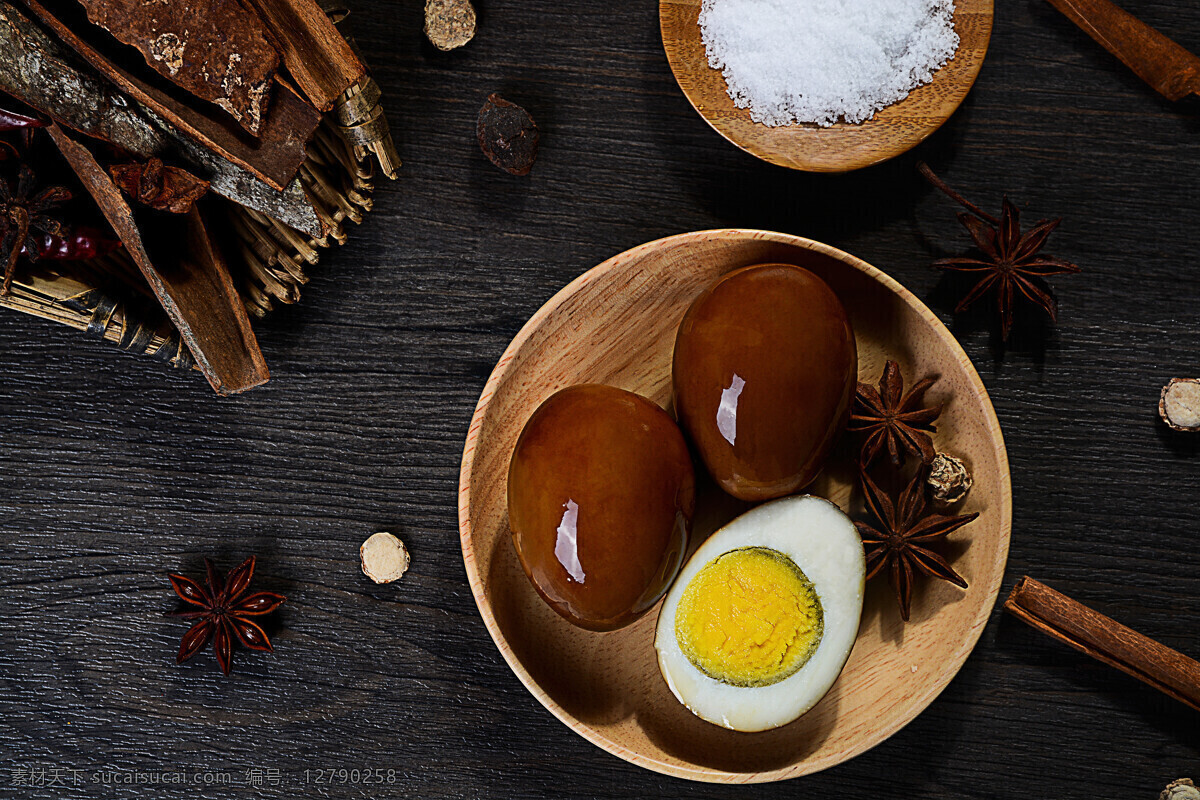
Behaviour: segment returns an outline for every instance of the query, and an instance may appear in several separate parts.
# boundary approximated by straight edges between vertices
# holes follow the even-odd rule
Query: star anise
[[[169,576],[173,589],[181,599],[200,609],[174,612],[168,615],[197,620],[183,637],[176,663],[182,663],[198,653],[211,639],[219,666],[226,675],[230,674],[232,645],[235,638],[249,649],[273,652],[273,648],[265,631],[246,617],[264,615],[276,609],[286,598],[280,594],[263,592],[245,595],[253,576],[256,558],[252,555],[240,565],[227,573],[224,582],[218,579],[214,565],[206,558],[207,589],[192,579],[174,573]]]
[[[1076,273],[1081,271],[1077,265],[1061,259],[1039,254],[1051,233],[1060,225],[1061,219],[1041,220],[1028,232],[1021,234],[1018,208],[1004,196],[1000,220],[985,212],[939,179],[925,163],[919,161],[918,169],[929,182],[967,209],[969,213],[958,213],[958,219],[971,236],[975,246],[985,258],[958,257],[938,259],[933,265],[939,269],[979,274],[980,278],[973,287],[959,302],[954,310],[956,314],[962,312],[983,295],[994,289],[1000,318],[1002,340],[1007,341],[1012,327],[1014,305],[1018,294],[1044,309],[1053,323],[1057,321],[1057,303],[1044,279],[1049,275]]]
[[[962,588],[967,588],[967,582],[938,554],[928,547],[979,517],[977,512],[956,517],[926,512],[925,468],[921,466],[895,502],[874,483],[867,471],[861,474],[867,509],[878,523],[878,528],[863,522],[855,523],[866,550],[867,580],[886,570],[892,587],[896,593],[902,618],[906,621],[910,619],[911,595],[916,573],[948,581]]]
[[[23,249],[31,262],[37,260],[40,237],[33,235],[34,230],[60,237],[66,232],[62,222],[45,213],[72,198],[70,191],[63,186],[49,186],[33,194],[36,183],[35,175],[31,167],[23,162],[18,169],[15,187],[0,176],[0,250],[5,254],[6,262],[2,287],[0,295],[9,295],[15,272],[16,263]]]
[[[906,454],[917,457],[924,463],[931,461],[936,454],[929,433],[937,430],[932,424],[941,413],[942,406],[922,407],[921,401],[926,390],[936,382],[928,376],[911,387],[907,394],[903,392],[903,379],[897,362],[888,359],[877,388],[858,382],[853,410],[847,430],[866,434],[859,461],[863,469],[870,465],[886,445],[893,466],[902,465]]]

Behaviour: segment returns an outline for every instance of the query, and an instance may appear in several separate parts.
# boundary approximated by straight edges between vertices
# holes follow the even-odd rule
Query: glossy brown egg
[[[857,377],[857,351],[852,329],[842,304],[827,284],[808,270],[793,265],[771,264],[741,268],[726,275],[697,298],[686,314],[677,335],[672,369],[676,411],[713,479],[730,494],[744,500],[759,501],[791,494],[814,480],[847,420]]]
[[[508,508],[513,540],[521,563],[535,589],[551,607],[574,624],[593,630],[610,630],[626,625],[653,606],[663,595],[681,567],[694,508],[695,489],[693,469],[685,440],[674,420],[654,403],[636,394],[608,386],[582,385],[563,389],[546,400],[525,425],[512,457],[508,478]]]

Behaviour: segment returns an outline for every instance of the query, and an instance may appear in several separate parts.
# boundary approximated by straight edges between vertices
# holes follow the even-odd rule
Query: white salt
[[[953,29],[953,0],[703,0],[699,21],[710,66],[723,72],[730,96],[739,108],[747,108],[755,121],[771,126],[805,122],[828,127],[840,119],[855,124],[871,118],[880,109],[904,98],[914,88],[930,81],[934,72],[952,58],[960,41]]]

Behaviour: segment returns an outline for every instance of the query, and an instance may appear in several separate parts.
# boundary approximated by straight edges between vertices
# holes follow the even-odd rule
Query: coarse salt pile
[[[914,88],[928,82],[935,71],[953,57],[960,39],[953,29],[953,0],[703,0],[699,22],[710,66],[723,72],[731,98],[739,108],[748,108],[753,120],[771,126],[810,122],[829,127],[840,119],[855,124],[871,118],[879,109],[903,99]]]

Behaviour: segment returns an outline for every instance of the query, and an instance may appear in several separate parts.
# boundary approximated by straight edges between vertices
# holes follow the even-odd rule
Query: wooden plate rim
[[[977,643],[995,605],[1003,579],[1004,566],[988,589],[985,610],[925,696],[915,698],[912,716],[875,731],[858,746],[817,762],[806,761],[784,768],[753,773],[739,773],[695,766],[683,767],[643,755],[605,737],[589,725],[579,722],[541,689],[513,653],[495,619],[477,567],[472,536],[470,496],[472,470],[479,431],[491,399],[515,357],[541,323],[563,300],[603,275],[652,250],[696,240],[744,237],[794,246],[833,257],[875,279],[906,302],[966,366],[970,383],[986,402],[986,421],[1001,473],[1000,536],[998,559],[1005,566],[1010,546],[1012,506],[1011,477],[1003,435],[987,390],[968,356],[944,324],[921,300],[884,272],[861,259],[826,244],[793,235],[754,229],[712,229],[668,236],[639,245],[614,256],[577,277],[550,298],[522,327],[499,359],[481,393],[466,436],[460,470],[458,511],[461,549],[471,591],[485,626],[505,661],[527,690],[548,710],[574,732],[603,749],[635,765],[667,775],[702,782],[738,784],[772,782],[818,772],[856,757],[883,742],[921,714],[953,679]]]
[[[917,133],[904,137],[898,147],[888,152],[878,152],[857,158],[850,158],[843,164],[835,166],[824,162],[807,161],[800,155],[790,162],[771,152],[756,152],[751,145],[741,142],[718,124],[717,120],[700,108],[692,94],[680,80],[679,71],[683,55],[667,45],[667,31],[663,28],[663,13],[666,6],[681,4],[675,0],[659,0],[660,37],[670,70],[678,88],[698,115],[717,133],[740,150],[764,161],[790,169],[807,172],[836,174],[855,171],[887,161],[911,150],[932,135],[954,115],[973,87],[980,73],[988,51],[994,26],[994,0],[988,0],[986,16],[988,20],[986,35],[973,61],[968,67],[967,80],[961,84],[945,114],[935,125],[922,127]],[[848,124],[840,122],[829,128],[818,129],[834,136],[839,129],[845,129]],[[886,108],[901,109],[914,98],[911,93],[903,99]],[[860,131],[875,125],[877,117],[852,126]],[[914,89],[916,91],[937,82],[945,67],[936,71],[930,82]]]

